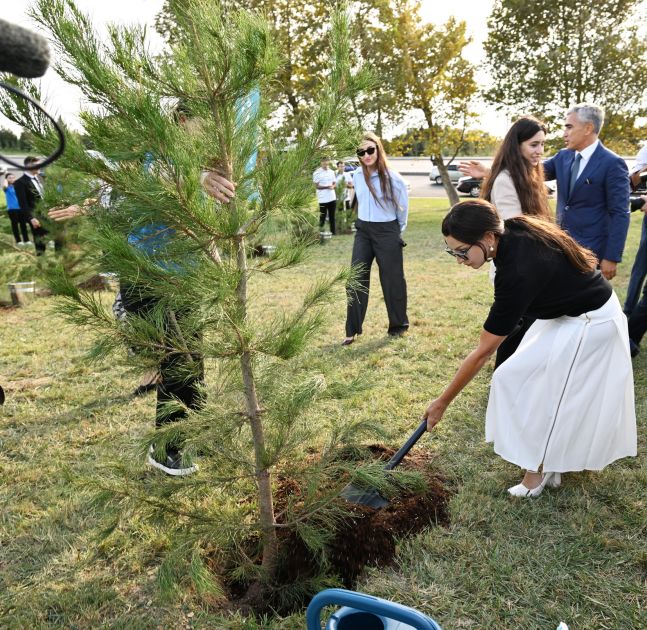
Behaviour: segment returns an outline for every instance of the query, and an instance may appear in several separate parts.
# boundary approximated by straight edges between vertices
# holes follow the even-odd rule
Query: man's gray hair
[[[585,123],[589,122],[593,125],[595,133],[599,134],[604,122],[605,113],[601,107],[593,104],[582,103],[574,106],[568,110],[567,115],[574,113],[580,122]]]

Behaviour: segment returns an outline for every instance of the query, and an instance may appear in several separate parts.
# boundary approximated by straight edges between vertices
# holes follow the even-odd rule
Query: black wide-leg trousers
[[[404,243],[400,234],[400,227],[397,220],[389,222],[367,222],[358,219],[355,223],[356,231],[352,255],[352,265],[359,268],[358,285],[357,290],[347,287],[349,302],[347,309],[346,328],[346,336],[351,337],[362,332],[362,327],[368,304],[371,267],[374,259],[378,261],[379,275],[389,321],[388,334],[397,335],[407,330],[409,326],[407,315],[407,290],[403,265],[403,251]]]

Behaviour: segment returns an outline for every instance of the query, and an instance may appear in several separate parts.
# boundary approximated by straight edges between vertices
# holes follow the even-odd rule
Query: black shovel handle
[[[397,466],[427,430],[427,421],[425,418],[415,431],[409,438],[405,444],[398,450],[388,462],[385,467],[385,470],[391,470]]]

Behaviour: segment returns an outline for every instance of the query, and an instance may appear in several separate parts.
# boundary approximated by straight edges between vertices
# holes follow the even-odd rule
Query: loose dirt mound
[[[396,540],[414,535],[429,526],[449,524],[447,506],[449,495],[443,480],[432,468],[432,456],[424,453],[414,453],[408,455],[401,467],[422,474],[427,482],[427,487],[424,493],[416,495],[402,495],[391,500],[388,506],[378,510],[361,505],[350,504],[351,512],[337,527],[334,537],[326,549],[331,566],[329,573],[336,575],[346,588],[352,588],[366,566],[384,566],[393,561],[396,551]],[[281,566],[275,587],[280,590],[293,584],[303,583],[321,572],[321,558],[316,557],[294,531],[281,531]],[[283,615],[306,604],[307,600],[292,603],[288,608],[284,603],[263,597],[262,602],[256,598],[243,595],[239,585],[232,585],[230,607],[237,608],[237,601],[245,611],[251,606],[257,614],[274,610]],[[291,479],[281,479],[276,499],[277,506],[285,503],[289,495],[299,495],[299,486]],[[387,460],[394,452],[378,444],[369,448],[377,458]]]

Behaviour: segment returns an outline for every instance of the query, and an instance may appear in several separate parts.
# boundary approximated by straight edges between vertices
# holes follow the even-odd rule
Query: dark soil
[[[423,494],[398,496],[390,501],[389,505],[378,510],[361,505],[351,504],[351,512],[338,526],[335,536],[328,546],[327,554],[330,565],[328,573],[337,577],[346,588],[352,588],[366,566],[385,566],[391,563],[395,557],[397,540],[418,533],[427,527],[437,525],[445,526],[449,523],[447,506],[449,493],[442,478],[431,469],[432,457],[429,453],[416,452],[408,454],[400,468],[420,472],[427,480],[427,489]],[[284,587],[289,589],[290,584],[303,583],[322,572],[321,558],[315,557],[295,532],[279,530],[282,549],[280,567],[275,586],[279,591]],[[272,610],[284,614],[305,605],[307,601],[287,605],[267,594],[259,598],[255,591],[244,594],[241,585],[233,585],[230,594],[230,607],[260,613]],[[276,496],[276,508],[284,504],[287,497],[299,493],[298,484],[291,479],[279,479],[279,489]],[[369,448],[377,458],[387,460],[395,452],[378,444]]]

